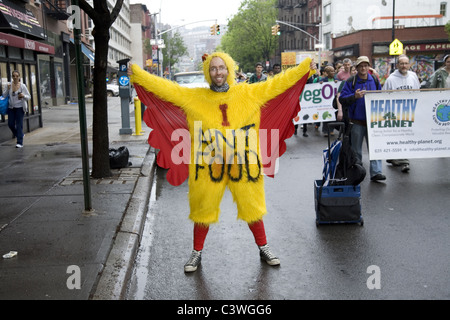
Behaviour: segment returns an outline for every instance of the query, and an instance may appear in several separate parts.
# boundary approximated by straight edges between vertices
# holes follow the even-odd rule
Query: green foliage
[[[278,45],[278,37],[271,35],[271,27],[274,25],[277,18],[277,10],[275,7],[277,0],[244,0],[241,4],[239,11],[228,23],[228,29],[226,34],[222,37],[220,49],[230,54],[239,65],[240,69],[246,72],[254,72],[254,66],[256,62],[264,62],[274,55]]]
[[[188,54],[187,47],[186,47],[182,38],[179,32],[175,32],[172,36],[168,35],[172,32],[168,32],[162,35],[163,40],[166,45],[166,48],[162,49],[163,59],[163,71],[169,66],[171,67],[178,62],[181,57]]]

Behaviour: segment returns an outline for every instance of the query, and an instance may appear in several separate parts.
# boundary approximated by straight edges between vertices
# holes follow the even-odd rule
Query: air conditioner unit
[[[88,37],[92,36],[92,29],[85,29],[85,36]]]
[[[40,6],[41,5],[41,1],[39,0],[34,0],[35,7],[36,6]]]

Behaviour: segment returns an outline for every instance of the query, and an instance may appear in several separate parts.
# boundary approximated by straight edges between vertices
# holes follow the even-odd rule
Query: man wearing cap
[[[382,90],[379,82],[375,75],[373,77],[369,72],[370,62],[367,56],[360,56],[357,60],[355,64],[357,70],[357,74],[349,78],[345,83],[339,98],[342,105],[346,105],[348,109],[350,121],[353,123],[350,135],[352,148],[355,152],[358,160],[362,162],[362,146],[364,138],[366,139],[366,144],[368,147],[368,140],[366,114],[364,95],[369,90]],[[386,176],[382,174],[382,160],[370,160],[370,173],[371,181],[377,181],[386,180]]]

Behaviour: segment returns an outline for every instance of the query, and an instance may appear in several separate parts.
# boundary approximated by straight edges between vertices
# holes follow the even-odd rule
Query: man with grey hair
[[[351,76],[351,72],[350,72],[352,64],[352,62],[349,58],[345,58],[343,61],[343,64],[344,70],[339,71],[336,77],[337,79],[338,80],[345,81]]]
[[[410,71],[410,62],[408,56],[403,54],[399,56],[397,64],[397,68],[387,79],[382,89],[383,90],[401,90],[420,89],[420,83],[417,76],[414,72]],[[402,166],[401,171],[405,173],[410,170],[409,163],[409,159],[397,159],[393,160],[386,160],[394,166]]]

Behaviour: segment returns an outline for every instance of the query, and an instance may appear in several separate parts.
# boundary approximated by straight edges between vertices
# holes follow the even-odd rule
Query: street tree
[[[228,23],[228,29],[221,41],[221,49],[229,54],[238,62],[241,69],[253,72],[255,63],[269,60],[274,55],[278,45],[278,37],[271,35],[271,28],[274,24],[277,18],[277,10],[276,8],[277,0],[244,0],[241,4],[238,13],[231,18]]]
[[[92,149],[92,172],[91,174],[93,178],[102,178],[111,176],[109,161],[109,144],[108,121],[106,78],[108,59],[107,61],[110,36],[109,30],[119,14],[123,4],[123,0],[117,0],[114,6],[110,11],[107,0],[93,0],[93,7],[85,0],[79,0],[79,7],[92,19],[94,26],[92,33],[95,44],[95,57],[93,79],[93,119],[92,128],[93,126]]]
[[[165,42],[166,46],[167,47],[162,49],[163,57],[163,70],[167,69],[172,70],[172,66],[178,62],[181,57],[185,56],[188,52],[183,40],[179,32],[175,32],[173,36],[170,35],[171,32],[168,32],[162,35]]]
[[[172,66],[177,63],[181,57],[185,56],[188,52],[183,40],[179,32],[175,32],[173,36],[169,35],[171,32],[167,32],[162,35],[162,38],[166,47],[162,49],[163,61],[163,65],[162,67],[164,71],[167,68],[171,70]],[[144,42],[144,49],[145,53],[150,54],[152,53],[152,46],[147,38]]]

